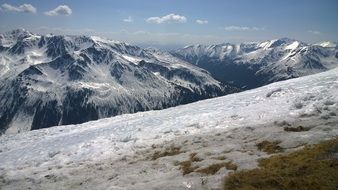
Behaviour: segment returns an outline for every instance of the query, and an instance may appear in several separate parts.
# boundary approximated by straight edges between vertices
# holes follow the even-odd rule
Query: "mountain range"
[[[327,42],[316,44],[308,44],[295,40],[284,38],[262,42],[256,42],[237,44],[226,43],[215,45],[194,45],[168,52],[152,48],[142,48],[125,43],[101,38],[96,36],[46,35],[37,35],[23,29],[18,29],[0,35],[0,133],[16,133],[59,125],[76,124],[122,114],[148,110],[161,109],[258,87],[274,82],[316,73],[328,70],[338,66],[338,49],[335,43]]]
[[[184,60],[209,71],[215,79],[225,82],[231,82],[231,84],[243,89],[251,89],[274,82],[312,74],[328,70],[338,66],[338,47],[336,43],[326,42],[315,44],[308,44],[300,41],[287,38],[271,40],[261,42],[255,42],[236,44],[227,43],[215,45],[195,45],[189,46],[173,51],[172,54]]]
[[[59,125],[75,124],[121,114],[154,109],[160,109],[218,96],[233,92],[235,88],[223,84],[212,78],[208,72],[173,56],[169,53],[153,49],[144,49],[124,43],[100,38],[95,36],[71,36],[49,35],[37,35],[25,30],[19,29],[0,35],[0,132],[14,133]]]

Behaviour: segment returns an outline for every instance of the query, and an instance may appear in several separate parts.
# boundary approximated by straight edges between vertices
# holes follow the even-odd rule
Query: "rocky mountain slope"
[[[209,71],[216,80],[223,81],[232,82],[232,84],[245,89],[250,89],[281,80],[289,79],[325,71],[333,68],[338,67],[338,48],[337,44],[330,42],[325,42],[313,45],[304,43],[296,40],[285,38],[273,40],[262,42],[257,42],[237,44],[222,44],[206,46],[204,45],[197,45],[189,46],[173,51],[172,54],[184,60],[196,65]]]
[[[168,53],[152,49],[142,49],[136,46],[97,37],[74,36],[41,35],[33,34],[26,30],[20,29],[0,35],[0,133],[14,133],[58,125],[75,124],[121,114],[154,109],[161,109],[226,94],[233,91],[232,87],[222,84],[211,77],[208,72],[174,57]]]

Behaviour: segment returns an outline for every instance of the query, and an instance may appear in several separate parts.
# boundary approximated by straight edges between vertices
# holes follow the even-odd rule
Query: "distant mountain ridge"
[[[131,45],[94,36],[37,35],[22,29],[0,34],[0,133],[14,133],[58,125],[75,124],[125,113],[131,113],[144,110],[159,109],[222,95],[232,92],[236,89],[228,85],[224,85],[212,78],[208,72],[179,59],[166,52],[152,49],[144,49]]]
[[[261,42],[256,42],[236,44],[227,43],[214,45],[194,45],[186,47],[170,52],[175,56],[202,68],[210,72],[214,78],[220,81],[231,81],[234,85],[245,89],[249,89],[261,86],[270,83],[282,80],[299,77],[324,71],[334,68],[338,66],[338,47],[336,43],[330,42],[325,42],[317,44],[307,44],[303,42],[287,38],[271,40]]]

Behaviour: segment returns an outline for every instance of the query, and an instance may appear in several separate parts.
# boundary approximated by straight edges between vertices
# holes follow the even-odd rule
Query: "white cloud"
[[[226,31],[255,31],[264,30],[264,28],[253,27],[243,26],[228,26],[224,28]]]
[[[127,18],[122,20],[125,22],[126,22],[130,23],[134,21],[132,17],[130,16]]]
[[[150,18],[146,19],[146,22],[151,23],[157,24],[168,23],[183,23],[187,22],[187,18],[184,16],[174,14],[170,14],[162,17],[148,17]]]
[[[316,35],[320,35],[322,33],[320,31],[312,30],[308,30],[309,33]]]
[[[202,25],[203,24],[208,24],[208,20],[201,20],[197,19],[196,22],[197,23]]]
[[[33,6],[30,4],[23,4],[19,6],[15,6],[5,3],[1,5],[1,10],[9,12],[19,12],[32,13],[36,13],[37,9]]]
[[[72,10],[69,6],[65,5],[59,5],[59,6],[52,10],[48,11],[45,12],[45,15],[50,16],[56,16],[61,15],[68,16],[72,14]]]

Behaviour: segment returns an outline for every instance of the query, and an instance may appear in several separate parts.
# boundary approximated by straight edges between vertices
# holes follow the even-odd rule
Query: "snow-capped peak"
[[[38,35],[34,35],[30,32],[24,29],[17,29],[5,33],[0,35],[0,45],[4,47],[8,47],[14,45],[17,41],[21,41],[27,38],[36,38],[40,37]]]
[[[285,50],[293,50],[297,48],[300,44],[298,41],[295,41],[289,45],[285,47]]]
[[[32,33],[24,29],[16,29],[14,30],[13,30],[9,32],[5,33],[5,35],[12,35],[17,37],[25,35],[32,35]]]
[[[117,41],[104,38],[97,36],[90,36],[91,39],[95,42],[104,43],[109,44],[114,43],[118,43],[118,44],[122,42]]]
[[[323,41],[325,42],[321,42],[314,45],[317,45],[322,47],[331,48],[336,48],[337,47],[337,43],[336,43],[329,41]]]

